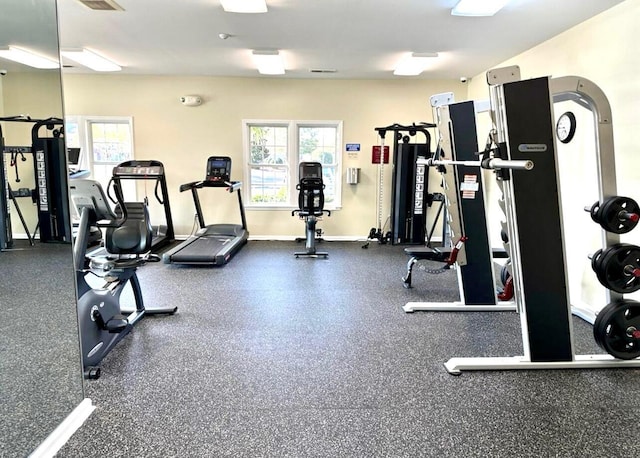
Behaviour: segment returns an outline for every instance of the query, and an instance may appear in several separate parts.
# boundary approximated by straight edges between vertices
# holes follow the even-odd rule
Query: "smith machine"
[[[454,357],[444,364],[449,373],[457,375],[466,370],[542,369],[640,367],[640,319],[640,303],[623,299],[623,294],[640,289],[639,247],[620,246],[619,233],[634,227],[638,219],[637,207],[616,195],[616,179],[610,104],[601,89],[588,80],[573,76],[552,79],[548,77],[521,80],[518,66],[488,71],[487,80],[490,87],[491,113],[494,126],[491,132],[496,144],[492,158],[494,166],[503,161],[524,161],[533,163],[533,168],[517,169],[497,167],[496,178],[503,195],[501,205],[505,213],[508,241],[505,246],[511,260],[516,306],[520,316],[524,355],[508,357]],[[589,107],[594,115],[597,134],[598,202],[587,209],[594,220],[602,226],[602,248],[593,256],[592,265],[599,280],[607,288],[610,303],[598,313],[593,328],[596,341],[609,354],[575,355],[572,335],[572,309],[569,299],[560,195],[552,103],[554,99],[572,100]],[[489,168],[490,160],[482,160],[482,167]]]
[[[71,229],[68,196],[68,170],[65,149],[63,122],[61,118],[33,119],[23,115],[0,118],[0,121],[10,122],[33,123],[30,146],[5,146],[3,131],[0,123],[0,147],[3,153],[3,159],[0,169],[0,251],[13,248],[13,234],[11,226],[10,204],[13,203],[29,241],[33,245],[33,239],[18,204],[17,198],[28,196],[37,207],[38,223],[33,233],[40,232],[40,242],[71,242]],[[19,181],[17,164],[17,160],[26,161],[26,154],[32,154],[35,177],[35,190],[22,189],[15,191],[11,189],[8,178],[7,157],[10,158],[9,167],[13,167],[16,172],[16,181]],[[45,135],[46,130],[50,132],[50,136]]]
[[[493,257],[506,257],[505,250],[492,250],[489,235],[484,200],[484,188],[478,153],[478,142],[476,130],[476,114],[487,109],[482,103],[470,101],[454,103],[453,92],[433,95],[430,100],[435,112],[439,136],[438,148],[432,158],[418,160],[419,164],[435,167],[441,173],[445,198],[448,230],[451,237],[451,247],[434,248],[427,246],[405,248],[406,254],[410,256],[407,267],[407,273],[403,279],[404,287],[411,287],[413,267],[422,260],[442,263],[440,268],[429,269],[423,268],[429,274],[443,273],[456,263],[460,292],[460,301],[449,303],[427,302],[409,302],[402,309],[407,312],[422,311],[502,311],[515,310],[514,302],[508,302],[512,297],[511,283],[505,281],[505,290],[497,295],[496,291],[493,264]],[[527,163],[513,162],[505,164],[503,160],[502,167],[524,167]],[[488,155],[492,144],[488,144],[483,154]],[[497,167],[494,160],[487,167]]]

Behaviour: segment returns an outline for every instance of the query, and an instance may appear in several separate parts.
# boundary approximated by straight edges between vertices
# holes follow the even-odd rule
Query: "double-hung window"
[[[298,202],[296,185],[299,181],[298,171],[300,162],[318,162],[322,163],[325,200],[325,207],[332,209],[339,208],[341,204],[341,165],[342,121],[297,121],[243,120],[244,153],[247,166],[244,181],[245,205],[250,208],[295,208]]]
[[[70,116],[65,118],[65,137],[68,147],[81,147],[81,155],[78,168],[91,171],[91,178],[101,183],[105,191],[112,174],[113,168],[120,163],[134,158],[133,149],[133,134],[132,117],[94,117]],[[135,188],[132,183],[124,183],[123,190],[127,197],[135,199]]]

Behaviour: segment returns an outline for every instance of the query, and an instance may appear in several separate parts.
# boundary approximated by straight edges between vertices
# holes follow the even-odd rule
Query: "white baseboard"
[[[95,407],[92,403],[91,399],[85,398],[50,434],[29,456],[29,458],[52,458],[76,431],[78,430],[93,411]]]
[[[303,238],[303,235],[297,236],[268,235],[251,235],[248,240],[263,241],[294,241],[298,238]],[[367,237],[349,236],[324,236],[323,234],[322,238],[326,241],[343,241],[347,242],[354,241],[365,241]]]

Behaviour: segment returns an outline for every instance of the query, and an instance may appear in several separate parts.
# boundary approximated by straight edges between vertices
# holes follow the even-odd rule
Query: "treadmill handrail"
[[[206,187],[215,187],[217,188],[226,187],[228,192],[232,193],[234,191],[240,190],[242,186],[242,182],[238,181],[223,181],[217,182],[202,180],[204,181],[196,181],[183,184],[179,187],[180,192],[182,192],[196,188],[199,189]]]
[[[201,188],[202,186],[202,181],[197,181],[192,182],[180,185],[180,189],[179,187],[180,192],[182,192],[193,189],[194,188]]]

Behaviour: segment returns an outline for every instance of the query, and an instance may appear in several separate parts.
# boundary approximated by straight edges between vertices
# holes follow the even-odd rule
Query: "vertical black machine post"
[[[61,242],[70,243],[72,238],[71,224],[68,195],[68,170],[64,137],[64,121],[59,118],[50,118],[42,120],[37,120],[32,128],[32,152],[34,156],[34,162],[36,182],[36,200],[38,211],[38,222],[41,242]],[[51,131],[51,136],[42,135],[42,128]]]
[[[9,186],[6,174],[6,164],[5,155],[1,153],[4,151],[4,139],[2,131],[2,126],[0,126],[0,153],[2,156],[2,160],[0,164],[0,250],[4,250],[13,246],[13,238],[12,234],[9,195]]]

